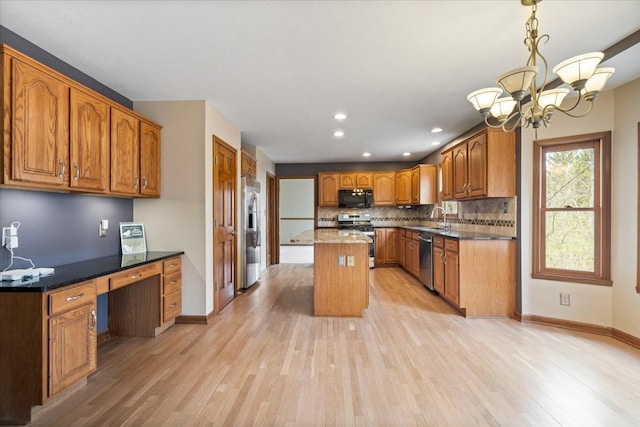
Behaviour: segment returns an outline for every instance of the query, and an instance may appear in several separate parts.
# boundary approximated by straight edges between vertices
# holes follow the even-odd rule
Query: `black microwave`
[[[339,190],[339,207],[348,208],[370,208],[372,205],[372,190]]]

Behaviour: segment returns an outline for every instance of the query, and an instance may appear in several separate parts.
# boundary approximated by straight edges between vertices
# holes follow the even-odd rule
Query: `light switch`
[[[339,255],[338,258],[338,265],[341,266],[345,266],[345,256],[343,255]]]

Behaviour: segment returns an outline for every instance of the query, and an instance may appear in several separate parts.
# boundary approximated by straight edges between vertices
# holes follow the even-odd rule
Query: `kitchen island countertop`
[[[306,244],[323,243],[371,243],[372,239],[361,232],[356,230],[321,229],[314,230],[307,230],[295,236],[290,239],[292,243]]]

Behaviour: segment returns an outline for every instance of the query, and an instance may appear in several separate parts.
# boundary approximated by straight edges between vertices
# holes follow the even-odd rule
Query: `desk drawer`
[[[56,292],[50,294],[48,299],[49,307],[49,315],[54,315],[65,312],[72,309],[95,302],[96,296],[96,287],[93,281],[89,281],[77,286],[70,288],[65,288],[64,290]]]
[[[154,263],[127,270],[124,272],[115,274],[110,277],[110,290],[117,289],[148,278],[161,273],[159,263]]]
[[[181,290],[165,295],[163,299],[163,323],[175,318],[181,313],[181,303],[182,305],[181,296]]]
[[[163,261],[163,271],[165,275],[179,271],[181,271],[181,257],[175,257],[177,258],[173,258]]]
[[[165,275],[163,285],[163,294],[166,295],[175,291],[181,289],[181,272],[180,271]]]
[[[436,236],[434,236],[432,240],[433,242],[433,246],[435,247],[444,248],[444,238]]]

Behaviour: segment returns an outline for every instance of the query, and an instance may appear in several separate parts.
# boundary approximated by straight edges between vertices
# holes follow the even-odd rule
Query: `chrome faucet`
[[[439,209],[442,211],[443,215],[443,221],[442,226],[445,231],[450,231],[450,226],[447,222],[447,213],[445,209],[443,207],[439,206],[434,206],[433,211],[432,209],[431,217],[434,218],[435,214],[435,212]]]

